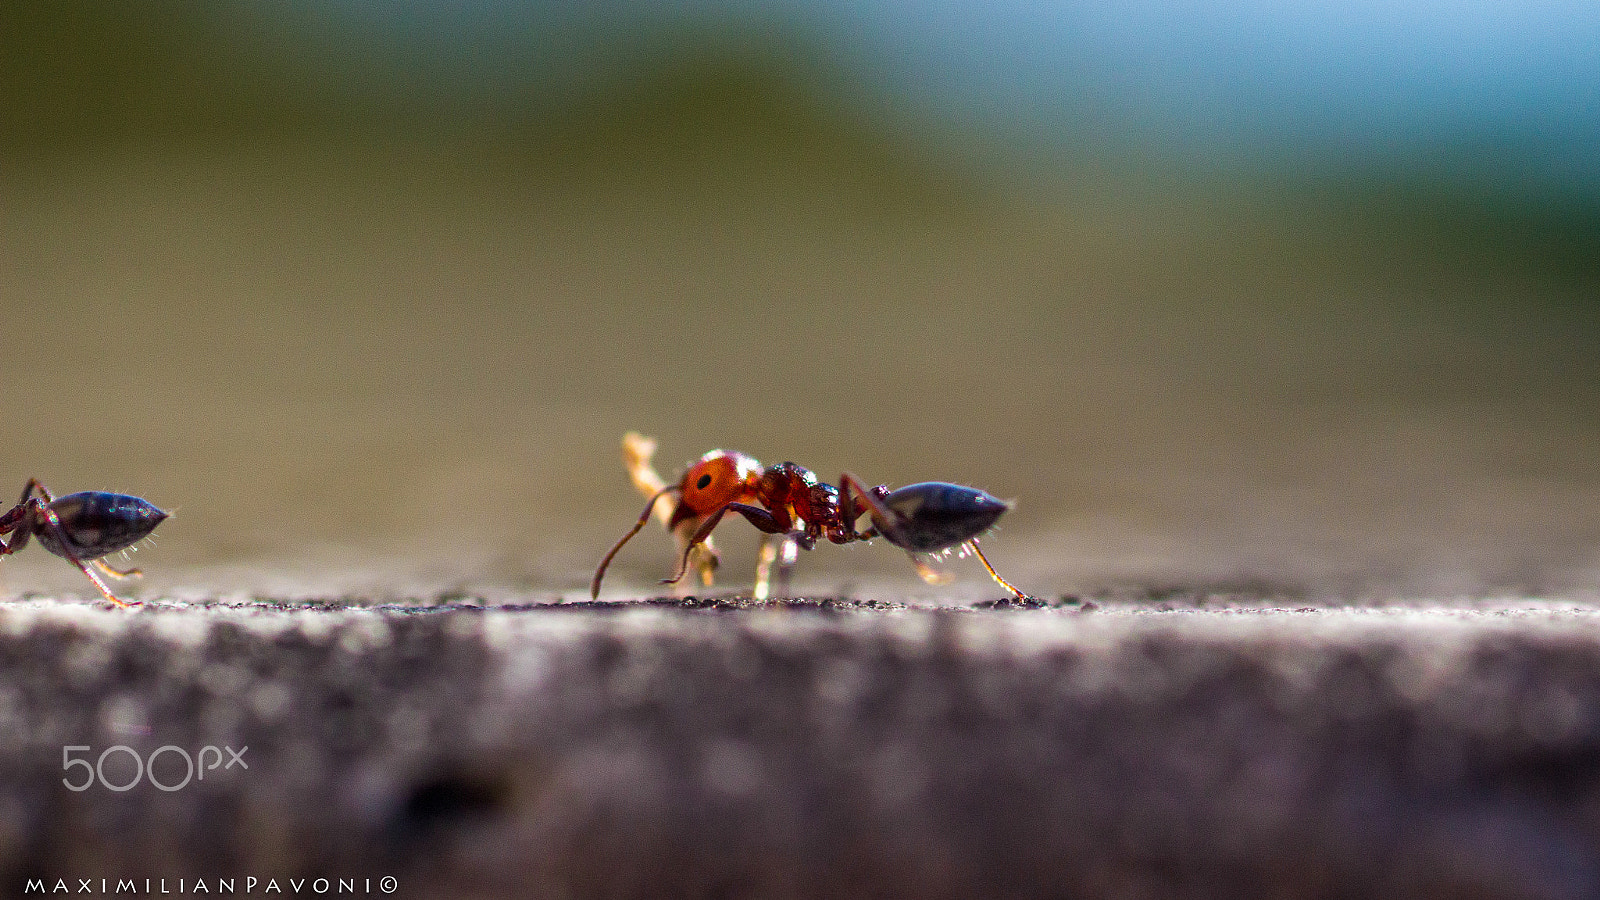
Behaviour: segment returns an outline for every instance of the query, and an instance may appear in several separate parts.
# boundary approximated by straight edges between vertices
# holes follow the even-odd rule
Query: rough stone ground
[[[136,892],[215,896],[277,879],[282,896],[313,896],[316,877],[377,897],[387,875],[403,897],[1386,897],[1579,898],[1600,896],[1600,610],[1577,603],[1299,609],[1292,599],[1068,599],[1042,608],[924,609],[844,602],[655,601],[557,606],[148,606],[134,613],[32,599],[0,607],[0,895],[31,896],[29,882],[74,893],[131,878]],[[118,744],[147,758],[158,748],[243,747],[248,769],[219,767],[177,789],[67,789],[63,746],[92,763]],[[99,777],[120,786],[136,775],[129,752],[110,752]],[[183,782],[183,754],[166,750],[150,767],[165,785]]]

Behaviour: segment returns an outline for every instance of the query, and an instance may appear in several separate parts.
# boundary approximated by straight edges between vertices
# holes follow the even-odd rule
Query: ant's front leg
[[[759,530],[768,534],[783,534],[790,531],[792,522],[786,514],[781,519],[769,510],[739,502],[729,502],[708,515],[684,547],[675,574],[659,583],[674,584],[681,580],[687,570],[690,553],[693,548],[706,540],[725,514],[731,510],[742,515]]]

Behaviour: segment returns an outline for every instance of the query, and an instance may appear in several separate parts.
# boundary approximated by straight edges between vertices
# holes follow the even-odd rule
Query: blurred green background
[[[1425,3],[1401,18],[1386,8],[1254,3],[1205,10],[1136,4],[1115,23],[1076,5],[725,4],[359,3],[76,0],[0,7],[0,402],[11,491],[35,474],[57,491],[122,489],[179,511],[146,553],[144,595],[578,596],[599,556],[639,512],[616,451],[629,428],[660,437],[664,470],[718,446],[892,484],[943,478],[1021,501],[986,545],[1003,574],[1037,593],[1197,584],[1318,596],[1592,594],[1600,580],[1600,472],[1595,461],[1600,335],[1600,18],[1579,6],[1533,4],[1512,23]],[[809,553],[798,582],[805,590],[958,599],[995,593],[971,561],[953,561],[959,584],[929,589],[882,543]],[[34,548],[0,566],[3,591],[87,591],[72,568]],[[668,539],[651,530],[611,570],[615,591],[643,590],[671,564]],[[722,588],[746,589],[755,541],[734,522]]]

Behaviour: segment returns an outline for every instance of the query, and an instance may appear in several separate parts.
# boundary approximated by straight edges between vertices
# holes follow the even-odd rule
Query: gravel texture
[[[1272,602],[1067,600],[1039,608],[924,609],[844,602],[655,601],[555,606],[149,605],[134,613],[32,599],[0,607],[0,895],[141,895],[259,893],[273,880],[284,897],[329,894],[424,897],[1409,897],[1582,898],[1600,896],[1600,610],[1576,603],[1297,609]],[[246,768],[217,766],[171,792],[137,781],[132,761],[169,744],[147,773],[177,785],[201,747],[242,749]],[[62,766],[68,756],[102,763],[100,774]]]

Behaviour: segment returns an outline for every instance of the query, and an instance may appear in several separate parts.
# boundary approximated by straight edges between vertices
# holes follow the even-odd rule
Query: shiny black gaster
[[[100,491],[84,491],[63,496],[48,505],[59,519],[69,546],[64,547],[51,529],[35,529],[35,535],[43,546],[55,555],[65,558],[96,559],[127,548],[145,538],[167,517],[167,513],[139,497]]]
[[[909,551],[933,553],[958,546],[987,532],[1009,507],[1007,503],[979,489],[945,482],[923,482],[892,490],[883,499],[883,503],[900,515],[893,521],[880,524],[881,534],[892,543]]]

